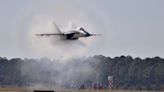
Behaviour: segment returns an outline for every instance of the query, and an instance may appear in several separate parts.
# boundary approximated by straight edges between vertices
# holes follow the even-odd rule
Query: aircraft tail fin
[[[53,22],[54,26],[59,33],[63,33],[61,31],[55,22]]]

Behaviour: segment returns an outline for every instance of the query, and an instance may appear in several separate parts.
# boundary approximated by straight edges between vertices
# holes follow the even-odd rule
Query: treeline
[[[104,75],[104,78],[102,76],[102,81],[107,75],[113,75],[114,77],[114,88],[117,89],[136,89],[153,90],[164,90],[164,59],[160,58],[161,57],[147,58],[143,59],[139,58],[133,58],[130,56],[122,56],[113,58],[101,56],[97,56],[94,58],[97,58],[101,60],[100,64],[99,64],[101,69],[100,70],[101,75]],[[106,83],[107,85],[107,82]]]
[[[0,57],[0,86],[33,86],[38,84],[54,86],[60,86],[69,88],[73,87],[74,88],[78,88],[81,84],[85,85],[85,88],[91,88],[93,84],[97,83],[102,84],[104,88],[108,88],[108,82],[107,77],[109,76],[113,76],[113,88],[116,89],[136,89],[143,90],[141,89],[148,90],[164,90],[164,59],[157,57],[141,59],[142,58],[134,58],[130,56],[123,56],[111,58],[100,55],[96,55],[98,56],[89,57],[85,57],[66,61],[55,60],[51,60],[47,58],[37,59],[23,59],[17,58],[9,59]]]

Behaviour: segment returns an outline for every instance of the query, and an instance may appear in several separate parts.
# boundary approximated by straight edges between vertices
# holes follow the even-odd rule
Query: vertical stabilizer
[[[57,26],[55,22],[53,22],[54,26],[59,33],[62,33],[58,26]]]

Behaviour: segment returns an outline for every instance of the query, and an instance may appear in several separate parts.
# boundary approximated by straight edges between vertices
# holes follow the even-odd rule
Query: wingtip
[[[102,36],[102,34],[92,34],[92,36]]]
[[[39,36],[39,34],[35,34],[35,36]]]
[[[35,34],[35,36],[44,36],[41,34]]]

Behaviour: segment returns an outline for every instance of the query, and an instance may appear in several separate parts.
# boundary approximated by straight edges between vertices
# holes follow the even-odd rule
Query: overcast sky
[[[22,54],[20,50],[20,46],[18,46],[20,37],[18,37],[20,33],[20,29],[22,28],[22,24],[21,24],[23,20],[27,20],[25,16],[29,16],[29,13],[34,12],[38,12],[34,10],[39,9],[40,12],[45,11],[49,11],[50,7],[61,6],[57,4],[57,3],[62,1],[62,5],[64,1],[67,5],[68,2],[78,6],[80,10],[94,12],[89,15],[93,15],[92,19],[94,23],[97,27],[98,33],[102,33],[104,35],[100,38],[100,41],[95,44],[90,48],[88,52],[90,55],[101,54],[112,57],[116,56],[125,55],[130,55],[136,57],[150,57],[157,56],[164,57],[164,35],[163,37],[164,31],[164,0],[1,0],[0,3],[0,56],[9,57],[27,57]]]

